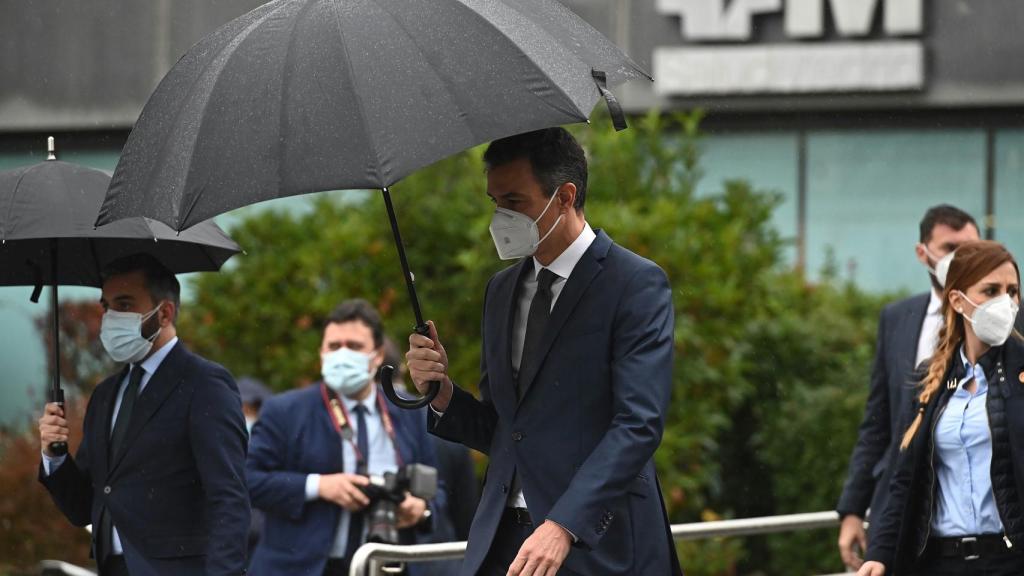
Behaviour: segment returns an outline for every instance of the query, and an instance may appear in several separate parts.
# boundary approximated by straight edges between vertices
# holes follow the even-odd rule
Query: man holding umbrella
[[[104,269],[101,302],[106,310],[101,327],[101,341],[113,360],[126,363],[125,368],[100,384],[91,397],[84,420],[82,441],[75,457],[53,453],[51,443],[67,442],[70,432],[61,407],[51,402],[39,422],[43,456],[39,478],[63,513],[77,526],[93,525],[93,550],[101,575],[223,575],[244,573],[250,510],[244,475],[246,430],[236,383],[226,369],[190,352],[178,341],[175,324],[179,306],[179,284],[173,274],[151,255],[133,255],[114,261]]]
[[[489,575],[616,574],[681,574],[652,459],[660,441],[672,384],[673,318],[670,287],[662,269],[614,243],[603,231],[591,229],[584,216],[587,170],[584,152],[567,131],[555,127],[494,141],[485,154],[488,195],[497,206],[490,229],[500,258],[523,260],[492,277],[486,288],[479,400],[452,383],[447,374],[447,355],[432,323],[429,338],[413,333],[407,358],[411,378],[422,393],[432,381],[441,381],[441,390],[432,403],[427,425],[433,433],[489,454],[490,465],[479,508],[473,524],[462,574]]]

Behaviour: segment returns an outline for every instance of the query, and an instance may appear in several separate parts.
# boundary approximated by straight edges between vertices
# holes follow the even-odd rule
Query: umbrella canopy
[[[104,172],[65,162],[52,160],[0,173],[0,286],[56,284],[63,285],[101,286],[100,270],[108,263],[120,257],[136,253],[150,253],[174,273],[218,270],[227,259],[241,250],[213,221],[203,222],[180,234],[160,222],[142,217],[128,218],[95,229],[93,224],[111,177]]]
[[[276,0],[225,25],[191,48],[165,77],[147,103],[124,148],[98,221],[102,224],[130,216],[147,215],[180,231],[219,213],[264,200],[331,189],[386,188],[413,171],[459,151],[490,140],[545,127],[585,121],[602,94],[612,106],[614,100],[605,85],[648,76],[614,44],[555,0]]]
[[[241,249],[213,222],[203,222],[179,236],[164,224],[139,217],[115,222],[97,229],[92,225],[111,178],[103,172],[55,160],[52,136],[49,140],[50,159],[45,162],[0,173],[0,286],[33,285],[32,301],[37,302],[44,283],[51,285],[52,328],[54,360],[49,400],[63,405],[64,397],[60,384],[60,368],[58,302],[57,288],[60,284],[101,286],[100,272],[105,265],[119,257],[141,252],[152,254],[174,273],[219,269],[225,261]],[[52,443],[50,449],[56,454],[66,454],[67,442]]]

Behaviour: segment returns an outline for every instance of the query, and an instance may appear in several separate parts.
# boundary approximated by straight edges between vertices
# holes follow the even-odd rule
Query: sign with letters
[[[733,95],[916,91],[924,89],[923,0],[656,0],[656,10],[663,15],[679,18],[681,35],[688,44],[677,46],[659,46],[654,49],[652,63],[656,93],[665,96],[718,96]],[[762,20],[778,19],[785,41],[765,43],[755,40],[755,23]]]

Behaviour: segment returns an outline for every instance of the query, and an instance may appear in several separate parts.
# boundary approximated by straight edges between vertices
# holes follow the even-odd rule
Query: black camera
[[[369,497],[370,501],[365,513],[368,529],[367,542],[398,544],[397,513],[398,505],[404,501],[407,493],[424,500],[429,500],[435,497],[437,490],[437,472],[435,468],[421,464],[409,464],[401,467],[397,472],[387,472],[381,476],[368,476],[370,484],[360,489]]]

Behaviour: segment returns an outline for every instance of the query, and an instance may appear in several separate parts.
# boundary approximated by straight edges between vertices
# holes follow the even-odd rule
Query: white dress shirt
[[[393,444],[384,427],[377,399],[377,387],[371,384],[371,394],[360,403],[342,395],[341,399],[348,413],[354,441],[358,438],[358,418],[354,409],[359,403],[367,407],[366,421],[369,451],[368,460],[368,473],[372,476],[382,475],[386,472],[396,472],[398,468],[396,453],[397,448]],[[347,550],[349,528],[351,515],[347,511],[342,510],[332,547],[329,553],[329,558],[345,558]],[[343,472],[353,474],[357,472],[355,451],[352,443],[338,436],[338,440],[342,443],[343,457]],[[320,474],[308,474],[305,489],[306,500],[311,501],[319,498],[319,488]],[[364,522],[361,541],[365,541],[365,536],[368,529],[368,523]]]
[[[137,394],[141,396],[152,376],[179,340],[175,337],[153,353],[139,365],[143,371]],[[121,381],[115,401],[110,423],[110,434],[112,434],[122,402],[123,396],[129,380],[130,370]],[[55,457],[50,457],[43,453],[43,460],[45,472],[47,477],[60,467],[66,459],[66,455]],[[116,555],[123,554],[123,547],[116,526],[112,526],[112,552]],[[93,449],[105,449],[105,447],[97,447]]]
[[[933,288],[930,292],[930,299],[919,337],[914,367],[917,368],[924,361],[932,356],[938,343],[938,337],[939,331],[943,323],[943,319],[941,314],[942,302],[940,298]]]
[[[576,239],[547,267],[533,258],[533,270],[526,273],[518,292],[513,330],[511,357],[514,376],[518,374],[521,363],[530,306],[537,290],[539,270],[546,268],[557,275],[551,286],[551,306],[553,311],[560,294],[573,270],[597,236],[586,222],[584,228]],[[528,508],[522,489],[511,493],[507,505],[522,508]]]

